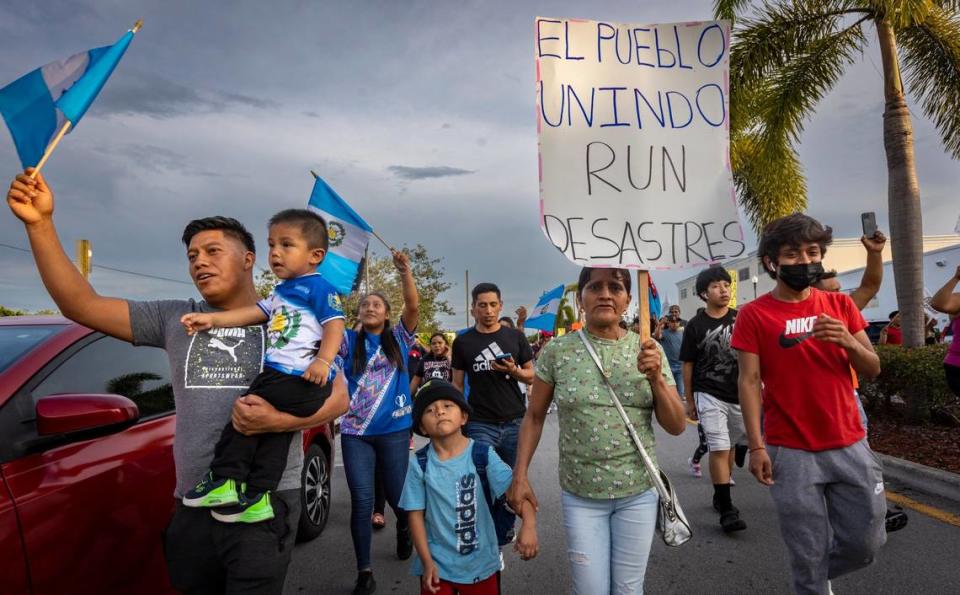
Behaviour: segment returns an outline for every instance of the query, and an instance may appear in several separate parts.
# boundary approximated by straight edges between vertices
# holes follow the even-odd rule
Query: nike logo
[[[787,349],[798,345],[813,335],[812,331],[795,337],[786,337],[784,332],[779,337],[779,345],[783,348]]]

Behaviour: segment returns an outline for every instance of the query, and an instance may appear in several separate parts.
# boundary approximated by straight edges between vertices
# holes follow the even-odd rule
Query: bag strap
[[[415,455],[421,469],[424,473],[426,472],[428,456],[427,455],[427,451],[429,447],[429,444],[415,451]]]
[[[472,458],[488,507],[493,507],[494,503],[487,473],[489,447],[487,444],[478,442],[474,440],[472,446]]]
[[[585,331],[581,329],[578,333],[585,347],[599,370],[610,395],[612,401],[626,427],[631,438],[639,452],[650,479],[656,488],[662,501],[669,503],[671,499],[670,494],[660,476],[660,471],[653,462],[642,443],[633,425],[614,390],[603,368],[601,361],[594,348],[591,341],[587,338]]]

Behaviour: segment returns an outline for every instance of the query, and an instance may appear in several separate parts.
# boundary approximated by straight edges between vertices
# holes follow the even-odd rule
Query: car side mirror
[[[42,436],[51,436],[124,425],[134,423],[139,417],[139,410],[134,402],[123,396],[108,394],[60,394],[41,397],[36,403],[36,419],[38,434]]]

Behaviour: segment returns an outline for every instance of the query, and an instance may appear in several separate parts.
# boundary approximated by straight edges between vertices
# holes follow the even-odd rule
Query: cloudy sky
[[[539,230],[533,44],[533,25],[536,15],[644,23],[709,19],[711,0],[628,1],[521,0],[236,2],[232,3],[44,0],[0,5],[0,86],[45,63],[116,40],[139,16],[146,24],[96,103],[44,170],[58,200],[56,222],[71,254],[75,238],[89,238],[94,247],[92,283],[103,294],[140,298],[193,296],[179,234],[188,219],[216,214],[234,215],[254,231],[259,245],[265,247],[265,222],[276,210],[304,204],[311,188],[310,168],[317,170],[388,240],[399,245],[420,243],[441,259],[452,286],[447,297],[459,314],[445,322],[456,327],[464,318],[464,270],[469,269],[471,282],[490,280],[502,285],[507,308],[532,304],[544,289],[575,279],[576,269],[552,248]],[[876,210],[881,228],[887,230],[886,171],[882,141],[882,85],[877,48],[871,47],[807,124],[800,153],[809,177],[810,214],[831,224],[842,238],[859,235],[859,212]],[[960,211],[960,165],[944,155],[935,130],[916,109],[915,128],[925,234],[951,233]],[[0,246],[0,305],[30,309],[51,307],[28,254]],[[27,241],[20,225],[5,208],[0,214],[0,243],[24,247]],[[0,141],[0,175],[11,179],[20,165],[5,130]],[[688,274],[660,273],[655,279],[670,300],[676,301],[675,281]],[[101,269],[98,264],[182,281],[153,280]]]

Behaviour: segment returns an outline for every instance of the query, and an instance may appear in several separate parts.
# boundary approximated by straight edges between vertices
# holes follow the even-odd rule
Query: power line
[[[181,280],[131,271],[99,264],[94,266],[94,268],[108,270],[114,272],[152,279],[165,281],[192,286],[193,282],[186,282]],[[31,253],[31,250],[8,244],[0,243],[0,247],[4,247],[10,249],[22,252]]]

